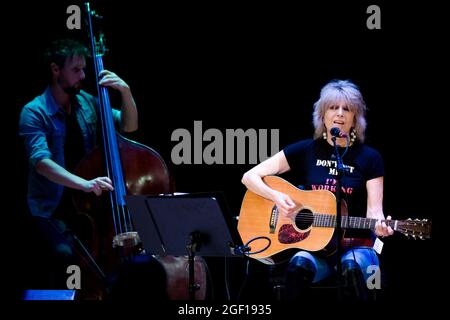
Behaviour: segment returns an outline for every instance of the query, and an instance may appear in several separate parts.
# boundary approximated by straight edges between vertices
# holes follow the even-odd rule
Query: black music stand
[[[232,221],[231,216],[222,193],[194,193],[190,194],[169,194],[154,196],[124,196],[135,226],[139,234],[145,250],[147,254],[170,255],[189,255],[189,300],[195,300],[195,291],[199,288],[195,285],[194,264],[194,255],[205,256],[230,257],[243,255],[236,248],[242,246],[242,241]]]

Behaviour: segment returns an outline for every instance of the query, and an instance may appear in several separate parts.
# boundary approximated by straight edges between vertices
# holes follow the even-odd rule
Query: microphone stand
[[[195,283],[195,253],[200,250],[201,240],[201,234],[197,231],[195,231],[190,234],[190,243],[186,246],[188,253],[188,272],[189,276],[188,283],[188,292],[190,301],[195,301],[195,294],[197,290],[201,287]]]
[[[336,193],[336,227],[335,231],[336,233],[337,255],[337,282],[338,300],[342,300],[342,265],[341,261],[342,251],[342,246],[341,242],[342,236],[341,213],[342,198],[341,189],[341,180],[344,175],[346,170],[343,163],[342,159],[339,153],[337,144],[336,143],[336,136],[333,136],[332,139],[334,147],[334,152],[337,163]],[[347,136],[347,148],[348,146],[349,140]]]

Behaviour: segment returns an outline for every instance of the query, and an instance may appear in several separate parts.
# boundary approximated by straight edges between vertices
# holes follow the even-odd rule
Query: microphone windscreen
[[[331,128],[330,131],[331,135],[336,137],[339,136],[340,132],[340,129],[335,127]]]

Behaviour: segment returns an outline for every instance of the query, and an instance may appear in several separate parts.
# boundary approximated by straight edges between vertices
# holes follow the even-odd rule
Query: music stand
[[[206,256],[227,257],[241,256],[242,254],[233,248],[242,246],[242,241],[232,221],[229,210],[222,193],[167,194],[155,196],[127,195],[125,199],[134,223],[143,244],[146,253],[164,255],[189,255],[189,299],[194,301],[196,288],[194,280],[194,255]]]

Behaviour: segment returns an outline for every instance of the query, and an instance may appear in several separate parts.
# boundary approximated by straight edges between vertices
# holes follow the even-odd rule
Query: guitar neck
[[[375,225],[378,220],[377,219],[369,218],[358,217],[342,216],[341,219],[341,228],[364,229],[368,229],[375,230]],[[335,215],[323,214],[314,214],[314,219],[313,226],[320,227],[336,227],[337,223],[336,222],[337,217]],[[390,226],[393,230],[397,230],[397,220],[382,220],[382,222],[385,222],[387,226]]]

